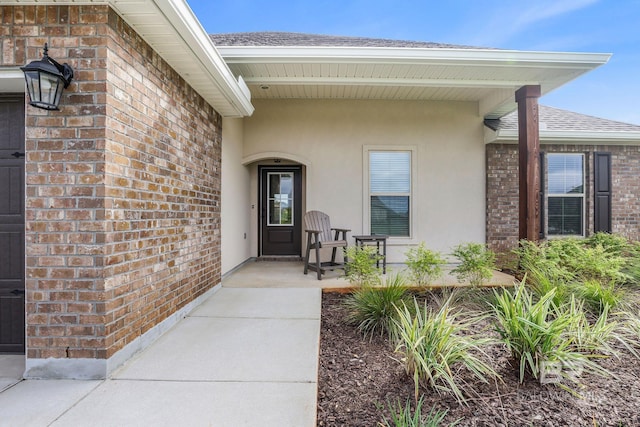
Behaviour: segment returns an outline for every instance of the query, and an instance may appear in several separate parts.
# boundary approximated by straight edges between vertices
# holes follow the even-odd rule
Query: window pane
[[[583,235],[583,197],[548,197],[548,235]]]
[[[560,155],[554,154],[547,157],[548,169],[548,190],[549,194],[557,194],[584,193],[583,182],[583,156],[580,154],[564,154]]]
[[[280,208],[278,203],[274,200],[269,200],[269,225],[276,225],[280,224]]]
[[[371,196],[371,234],[386,234],[392,236],[409,236],[409,196]]]
[[[411,186],[411,172],[410,168],[411,162],[411,152],[379,152],[369,152],[370,193],[409,193]]]
[[[292,214],[293,204],[293,173],[287,172],[283,173],[268,173],[268,201],[269,205],[268,216],[268,225],[293,225],[293,218]]]

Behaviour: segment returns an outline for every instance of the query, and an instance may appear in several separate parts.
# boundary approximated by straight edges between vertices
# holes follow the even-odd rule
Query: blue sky
[[[640,0],[437,0],[412,1],[408,0],[349,0],[283,1],[233,0],[213,2],[209,0],[186,0],[208,33],[263,31],[285,31],[335,35],[426,41],[521,50],[613,53],[608,63],[542,98],[541,103],[582,113],[631,123],[640,124]]]

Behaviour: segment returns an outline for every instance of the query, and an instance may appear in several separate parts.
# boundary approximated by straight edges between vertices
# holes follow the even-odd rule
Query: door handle
[[[25,290],[19,289],[15,289],[9,293],[16,295],[25,295]]]
[[[17,152],[11,153],[13,154],[10,154],[16,158],[25,157],[25,153],[23,152],[21,152],[23,153],[15,151]]]

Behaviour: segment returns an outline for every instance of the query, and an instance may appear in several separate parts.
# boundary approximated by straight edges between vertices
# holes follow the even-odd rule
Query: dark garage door
[[[25,288],[24,266],[25,252],[24,244],[25,240],[24,193],[25,182],[24,135],[24,96],[0,96],[0,353],[23,353],[25,336],[25,304],[24,300]]]

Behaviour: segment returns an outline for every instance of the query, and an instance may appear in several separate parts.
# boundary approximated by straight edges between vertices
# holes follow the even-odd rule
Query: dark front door
[[[260,204],[260,229],[261,255],[301,255],[302,216],[301,201],[301,167],[260,167],[260,187],[261,191]]]
[[[25,240],[25,210],[24,201],[25,197],[24,130],[24,96],[0,96],[0,353],[23,353],[25,340],[25,304],[24,300],[25,288],[24,264],[25,254],[24,244]]]

